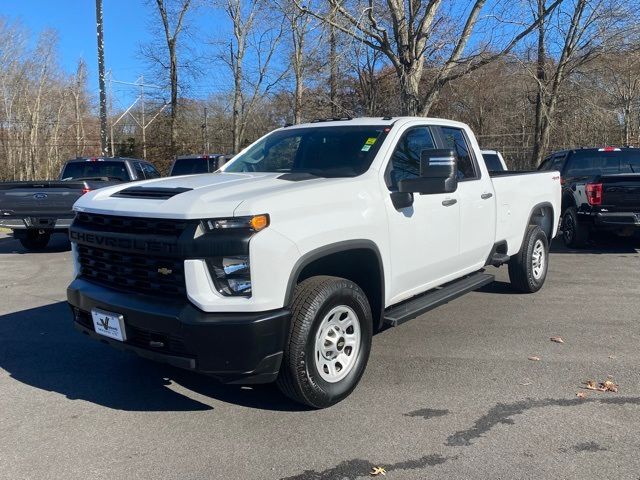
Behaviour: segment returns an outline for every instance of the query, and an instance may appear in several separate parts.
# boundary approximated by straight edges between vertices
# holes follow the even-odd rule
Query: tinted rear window
[[[106,178],[109,180],[116,180],[125,181],[129,180],[129,175],[127,171],[125,163],[121,161],[82,161],[69,163],[65,166],[61,176],[61,180],[92,179],[99,179]]]
[[[567,170],[566,176],[591,176],[624,173],[640,173],[640,151],[635,151],[589,152],[577,151],[570,158]]]
[[[483,154],[483,158],[487,167],[488,171],[500,171],[504,170],[504,169],[497,154]]]
[[[174,164],[171,172],[171,176],[195,174],[208,173],[216,170],[215,159],[197,158],[190,158],[186,159],[177,159]]]

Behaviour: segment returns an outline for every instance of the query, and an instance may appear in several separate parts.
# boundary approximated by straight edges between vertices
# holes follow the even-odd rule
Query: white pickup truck
[[[487,265],[508,264],[512,285],[521,292],[535,292],[544,284],[548,263],[548,243],[556,234],[561,197],[558,172],[488,173],[474,135],[467,125],[442,119],[400,117],[321,121],[278,129],[253,143],[216,173],[153,180],[105,188],[83,195],[75,205],[76,217],[70,229],[76,276],[67,291],[76,327],[89,336],[149,358],[208,374],[228,383],[262,383],[275,381],[286,395],[313,408],[327,407],[345,398],[356,387],[366,367],[374,333],[385,325],[394,326],[493,280],[484,270]]]

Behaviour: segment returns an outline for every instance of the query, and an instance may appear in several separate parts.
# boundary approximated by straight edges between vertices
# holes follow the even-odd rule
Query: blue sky
[[[67,72],[74,72],[80,57],[85,59],[90,74],[88,86],[93,94],[97,94],[97,52],[95,21],[95,0],[0,0],[0,15],[19,21],[35,34],[47,28],[56,28],[59,36],[59,53],[62,66]],[[158,22],[153,4],[149,4],[142,0],[103,0],[105,47],[105,59],[107,70],[111,70],[114,79],[133,83],[141,74],[151,75],[140,55],[140,44],[150,40],[153,21]],[[203,41],[212,37],[207,32],[215,32],[218,36],[222,32],[220,16],[210,9],[196,12],[191,18],[194,31],[199,31]],[[219,72],[212,82],[211,76],[196,82],[192,87],[191,93],[197,96],[203,96],[212,91],[220,91],[226,82]],[[117,103],[123,104],[134,98],[137,92],[133,88],[114,84],[113,89]]]

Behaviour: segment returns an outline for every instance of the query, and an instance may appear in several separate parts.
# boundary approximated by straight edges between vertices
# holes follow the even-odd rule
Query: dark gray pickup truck
[[[142,160],[126,158],[94,157],[73,159],[64,164],[58,181],[42,181],[10,182],[0,183],[0,227],[12,228],[14,237],[28,250],[38,250],[46,247],[53,232],[66,232],[73,219],[72,206],[80,196],[90,191],[118,183],[156,178],[161,175],[152,164]]]

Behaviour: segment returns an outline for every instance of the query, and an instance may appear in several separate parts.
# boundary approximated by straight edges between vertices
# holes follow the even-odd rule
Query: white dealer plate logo
[[[96,308],[91,311],[95,332],[101,335],[120,341],[126,341],[126,335],[123,315],[102,310]]]

